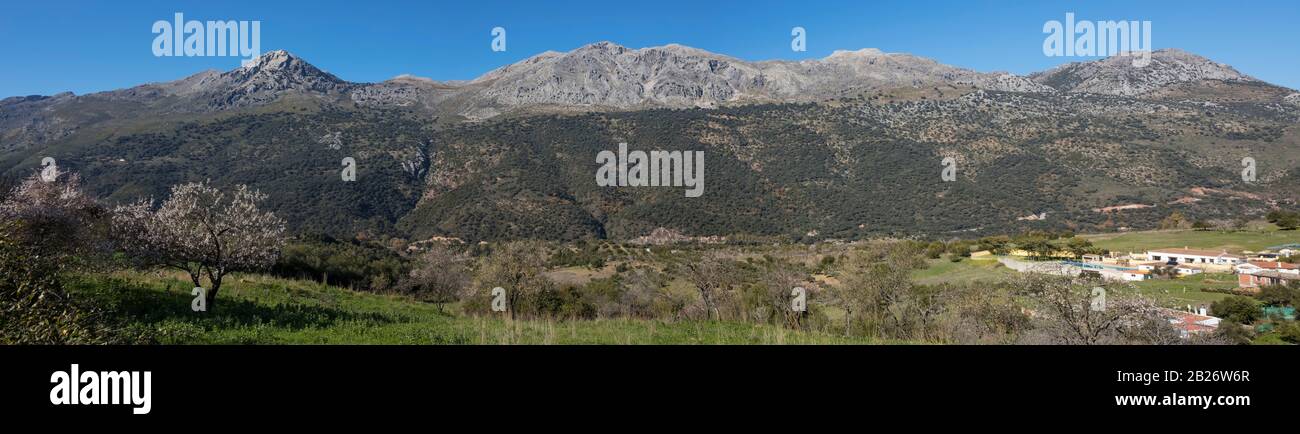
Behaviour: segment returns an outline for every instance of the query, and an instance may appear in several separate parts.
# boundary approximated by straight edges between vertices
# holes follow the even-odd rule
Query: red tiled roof
[[[1197,322],[1216,319],[1215,317],[1208,316],[1187,312],[1164,309],[1165,316],[1169,318],[1171,323],[1176,328],[1191,333],[1195,333],[1215,330],[1216,327],[1200,324]]]

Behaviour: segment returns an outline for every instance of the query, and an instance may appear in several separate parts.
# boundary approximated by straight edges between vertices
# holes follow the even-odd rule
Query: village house
[[[1245,262],[1245,257],[1240,255],[1232,254],[1222,251],[1189,249],[1191,248],[1174,248],[1154,250],[1146,252],[1151,261],[1160,261],[1171,264],[1197,265],[1207,271],[1231,271],[1234,266]]]
[[[1268,270],[1263,270],[1248,274],[1238,274],[1238,279],[1239,287],[1255,289],[1262,287],[1280,285],[1291,286],[1300,285],[1300,274],[1286,273]]]
[[[1220,325],[1221,319],[1219,318],[1207,315],[1206,309],[1202,307],[1195,313],[1161,308],[1160,312],[1169,322],[1173,326],[1179,331],[1181,337],[1185,339],[1194,335],[1213,333]]]
[[[1179,265],[1174,269],[1178,276],[1187,276],[1191,275],[1200,274],[1205,271],[1200,268],[1196,267],[1187,265]]]
[[[1281,273],[1300,274],[1300,264],[1295,264],[1280,262],[1251,261],[1246,263],[1235,266],[1235,271],[1239,274],[1253,274],[1260,271],[1275,271]]]

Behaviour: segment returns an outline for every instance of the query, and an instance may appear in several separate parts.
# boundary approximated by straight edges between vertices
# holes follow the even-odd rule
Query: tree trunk
[[[209,272],[209,278],[212,284],[212,288],[209,289],[206,294],[206,304],[208,311],[213,311],[215,307],[215,300],[222,283],[222,279],[224,276],[219,274],[215,275]]]
[[[213,311],[215,306],[215,301],[217,293],[217,288],[213,288],[207,292],[205,298],[208,311]]]
[[[844,336],[847,337],[850,335],[850,323],[851,319],[852,311],[848,309],[846,309],[844,321]]]
[[[713,303],[708,290],[701,288],[700,290],[701,298],[705,305],[706,311],[706,320],[711,319],[714,314],[715,316],[716,309]]]

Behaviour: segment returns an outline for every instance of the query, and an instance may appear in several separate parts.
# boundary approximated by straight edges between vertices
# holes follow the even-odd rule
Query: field
[[[913,281],[919,284],[928,285],[951,283],[982,281],[994,281],[1004,279],[1018,274],[995,260],[989,259],[974,260],[970,259],[965,259],[960,262],[954,263],[947,259],[935,259],[927,261],[927,268],[915,271],[912,275]]]
[[[1229,289],[1238,287],[1235,275],[1229,274],[1216,274],[1206,273],[1197,275],[1171,279],[1157,279],[1134,283],[1143,294],[1155,300],[1166,307],[1179,307],[1184,308],[1189,304],[1194,307],[1201,304],[1208,304],[1228,296],[1228,294],[1215,292],[1205,292],[1201,289]]]
[[[194,313],[190,308],[189,282],[175,274],[125,271],[108,274],[74,277],[68,285],[78,295],[91,298],[114,318],[125,318],[124,328],[148,332],[157,342],[169,344],[842,344],[894,343],[824,333],[797,331],[769,325],[734,322],[615,319],[565,321],[541,320],[513,321],[498,315],[481,317],[464,314],[458,305],[437,306],[400,296],[360,292],[310,281],[279,278],[253,274],[237,275],[228,280],[211,313]],[[1297,233],[1274,231],[1237,232],[1165,231],[1118,234],[1084,235],[1098,246],[1116,251],[1141,251],[1158,246],[1183,246],[1234,251],[1254,249],[1297,241]],[[1237,286],[1232,274],[1203,274],[1183,278],[1151,280],[1134,284],[1142,294],[1167,307],[1199,306],[1221,299],[1227,295],[1203,289],[1228,289]],[[956,263],[943,258],[926,261],[926,268],[911,273],[914,282],[924,285],[958,284],[999,281],[1018,275],[993,259],[964,259]],[[578,285],[614,274],[614,262],[600,269],[565,267],[549,271],[546,276],[563,284]],[[673,294],[692,294],[696,291],[684,279],[674,278],[665,289]],[[825,306],[823,311],[832,322],[842,318],[843,312],[834,306]],[[839,284],[833,277],[817,275],[824,283]],[[816,264],[815,256],[804,262]]]
[[[82,277],[70,283],[74,293],[93,298],[117,317],[127,317],[127,327],[157,331],[161,343],[174,344],[812,344],[873,343],[866,339],[796,331],[773,326],[724,322],[675,322],[619,319],[583,321],[512,321],[500,318],[479,318],[460,315],[454,305],[443,309],[397,296],[368,294],[310,282],[253,275],[238,275],[220,293],[214,310],[208,313],[194,313],[190,307],[189,283],[173,277],[120,271],[109,276]]]
[[[1117,252],[1143,252],[1150,249],[1176,247],[1189,247],[1194,249],[1221,250],[1239,254],[1244,250],[1257,251],[1273,246],[1291,243],[1300,243],[1300,232],[1257,228],[1250,230],[1233,232],[1184,230],[1135,232],[1119,234],[1080,235],[1093,242],[1095,246]],[[1202,289],[1229,289],[1237,287],[1235,276],[1228,274],[1203,274],[1173,279],[1159,279],[1139,282],[1135,285],[1146,295],[1169,307],[1184,307],[1191,305],[1208,304],[1226,297],[1224,293],[1202,291]]]
[[[1181,230],[1174,231],[1152,231],[1111,234],[1080,235],[1092,242],[1095,246],[1115,252],[1144,252],[1150,249],[1182,247],[1205,249],[1225,249],[1232,253],[1238,253],[1242,250],[1259,250],[1272,246],[1290,243],[1300,243],[1300,231],[1257,230],[1233,232]]]
[[[582,267],[574,266],[561,268],[547,272],[546,276],[553,281],[561,284],[574,285],[578,286],[586,284],[593,279],[598,278],[607,278],[615,274],[616,264],[611,263],[598,270],[594,270],[588,267]]]

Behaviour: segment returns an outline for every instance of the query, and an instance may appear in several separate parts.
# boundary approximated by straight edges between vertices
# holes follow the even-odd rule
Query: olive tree
[[[241,184],[227,193],[204,182],[173,185],[170,197],[155,211],[150,200],[116,208],[114,218],[115,232],[127,253],[148,265],[168,267],[185,271],[196,287],[202,287],[201,278],[207,276],[210,285],[206,292],[207,307],[212,308],[225,276],[232,272],[264,269],[274,264],[284,243],[285,222],[272,213],[262,211],[258,206],[267,196]]]
[[[510,318],[516,318],[518,313],[533,296],[549,285],[547,278],[543,275],[548,257],[546,246],[541,242],[530,240],[508,241],[492,247],[490,254],[480,259],[475,276],[475,291],[498,287],[505,290],[506,311]]]
[[[765,320],[769,319],[783,326],[794,328],[801,328],[806,314],[806,303],[803,310],[796,310],[793,301],[796,296],[794,292],[795,288],[803,289],[805,302],[809,295],[808,288],[813,287],[808,283],[809,277],[798,265],[783,261],[775,261],[766,264],[761,277],[761,286],[763,299],[764,317],[756,319]]]
[[[722,293],[731,286],[733,278],[733,270],[728,260],[717,254],[705,254],[699,260],[687,262],[683,265],[686,279],[697,289],[704,304],[706,318],[712,318],[721,319],[721,312],[718,306],[718,299],[726,295]]]
[[[470,283],[470,277],[467,265],[470,259],[467,255],[456,253],[445,247],[436,246],[414,259],[412,269],[399,285],[401,289],[419,300],[434,303],[441,310],[443,304],[454,301]]]
[[[834,297],[846,312],[844,325],[846,335],[850,332],[852,319],[858,319],[871,334],[884,337],[882,333],[901,329],[906,320],[908,301],[915,289],[909,273],[923,266],[921,256],[923,251],[917,246],[907,242],[888,241],[873,243],[852,255],[843,267],[843,284]]]

